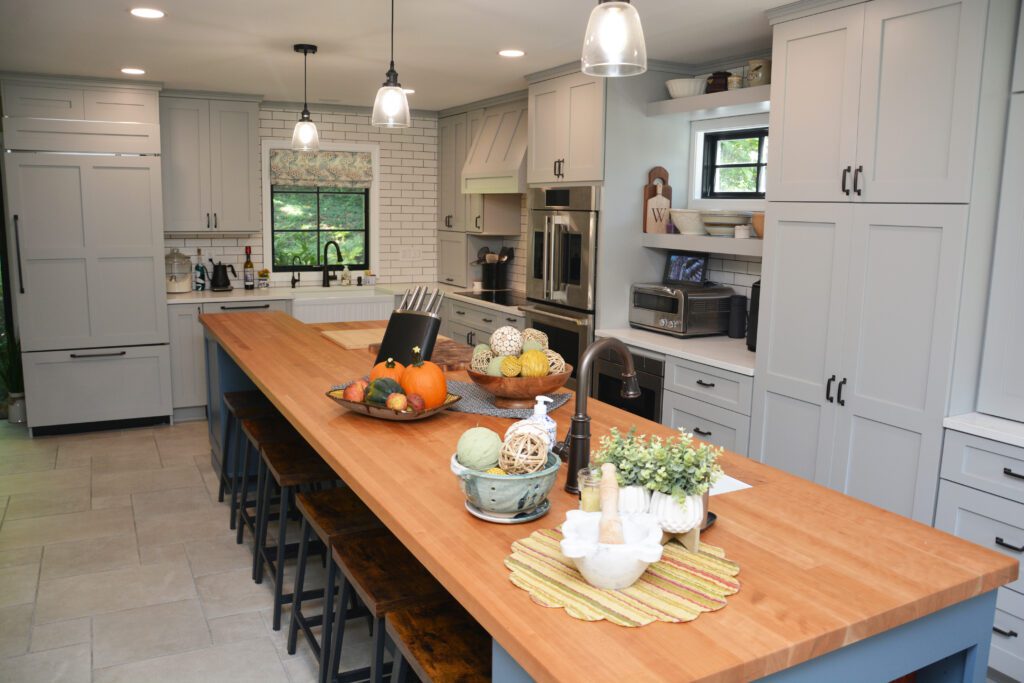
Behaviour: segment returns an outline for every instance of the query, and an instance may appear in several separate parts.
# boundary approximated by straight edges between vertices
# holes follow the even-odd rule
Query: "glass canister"
[[[186,293],[192,291],[192,263],[190,258],[175,248],[165,256],[165,267],[166,293]]]

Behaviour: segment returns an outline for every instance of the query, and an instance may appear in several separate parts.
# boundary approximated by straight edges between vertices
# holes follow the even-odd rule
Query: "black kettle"
[[[229,279],[227,272],[229,268],[236,279],[237,273],[232,264],[215,263],[211,258],[209,260],[213,267],[211,278],[211,289],[214,291],[229,291],[233,289]]]

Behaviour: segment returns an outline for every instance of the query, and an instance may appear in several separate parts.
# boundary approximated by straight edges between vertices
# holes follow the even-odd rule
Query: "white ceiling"
[[[310,57],[310,101],[369,106],[387,68],[389,2],[385,0],[0,0],[0,70],[98,77],[121,77],[120,68],[133,65],[147,70],[143,79],[163,82],[166,88],[261,94],[268,100],[302,101],[302,59],[290,46],[305,41],[319,45],[320,53]],[[396,0],[396,67],[403,85],[417,90],[409,99],[414,109],[437,110],[525,88],[524,75],[578,60],[587,18],[596,0]],[[779,0],[633,0],[643,20],[649,58],[695,65],[765,51],[770,45],[770,30],[763,10],[781,4]],[[168,13],[164,20],[141,20],[128,15],[132,6],[158,7]],[[525,59],[498,58],[496,50],[510,47],[527,50]]]

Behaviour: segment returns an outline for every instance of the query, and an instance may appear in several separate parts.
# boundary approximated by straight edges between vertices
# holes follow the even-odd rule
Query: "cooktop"
[[[515,290],[505,289],[503,290],[484,290],[479,292],[473,291],[461,291],[455,293],[461,296],[505,306],[515,307],[527,304],[527,300],[524,294]]]

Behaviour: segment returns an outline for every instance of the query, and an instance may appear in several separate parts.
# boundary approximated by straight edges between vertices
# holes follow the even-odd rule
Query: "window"
[[[704,133],[702,179],[700,199],[765,199],[765,173],[767,160],[768,128],[746,129]]]
[[[367,270],[370,262],[369,245],[370,207],[369,188],[348,189],[339,187],[271,185],[271,225],[273,270],[282,272],[318,270],[323,264],[324,245],[333,240],[340,246],[342,261],[350,270]],[[335,263],[332,247],[328,255],[329,263]]]

